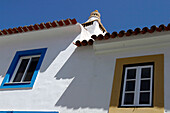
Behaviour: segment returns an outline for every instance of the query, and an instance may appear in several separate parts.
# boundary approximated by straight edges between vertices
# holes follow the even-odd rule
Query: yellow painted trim
[[[162,54],[158,54],[160,55],[153,55],[136,57],[122,58],[117,59],[116,62],[114,77],[112,89],[111,100],[110,99],[109,113],[164,113],[164,55]],[[148,62],[154,62],[154,86],[153,103],[153,107],[135,107],[127,108],[117,107],[119,106],[119,102],[121,86],[123,71],[123,65],[128,64],[146,63]]]

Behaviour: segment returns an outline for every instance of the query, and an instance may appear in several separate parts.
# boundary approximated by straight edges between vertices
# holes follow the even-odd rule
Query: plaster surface
[[[59,29],[57,28],[45,31],[40,31],[7,36],[0,37],[0,50],[2,54],[0,56],[1,61],[0,66],[0,81],[2,81],[14,56],[17,51],[34,49],[41,48],[47,48],[47,51],[38,74],[34,85],[32,89],[22,90],[8,90],[0,91],[0,110],[33,111],[33,110],[38,111],[58,111],[61,113],[107,113],[109,108],[110,99],[113,79],[114,75],[115,63],[117,58],[124,58],[129,57],[149,55],[160,54],[164,54],[164,75],[165,73],[164,94],[165,99],[164,102],[164,106],[165,112],[170,113],[170,99],[169,97],[170,93],[169,82],[170,78],[169,74],[170,60],[170,51],[169,53],[170,46],[162,46],[152,47],[145,49],[136,49],[125,51],[109,52],[98,54],[95,53],[93,46],[80,47],[78,48],[72,43],[81,37],[81,28],[78,24],[74,26],[64,27]],[[167,35],[168,38],[170,35]]]

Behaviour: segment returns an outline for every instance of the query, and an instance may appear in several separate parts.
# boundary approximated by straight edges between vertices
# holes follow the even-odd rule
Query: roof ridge
[[[47,22],[45,23],[43,22],[39,24],[36,24],[32,25],[32,24],[28,26],[23,26],[22,28],[22,26],[6,29],[0,30],[0,36],[2,36],[12,34],[21,33],[31,31],[37,31],[39,30],[52,28],[64,26],[75,24],[77,23],[76,19],[74,19],[76,18],[72,19],[69,18],[65,20],[61,20],[59,21],[55,20],[52,22]]]

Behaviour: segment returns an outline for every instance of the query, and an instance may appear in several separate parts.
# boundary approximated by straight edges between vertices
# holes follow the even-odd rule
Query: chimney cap
[[[99,10],[94,10],[96,11],[91,12],[89,19],[93,17],[95,17],[99,19],[100,21],[100,16],[101,16],[99,12],[97,11]]]

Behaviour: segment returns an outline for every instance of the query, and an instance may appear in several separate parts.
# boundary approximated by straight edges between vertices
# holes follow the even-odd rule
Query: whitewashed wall
[[[96,54],[93,46],[89,46],[77,48],[76,46],[72,44],[73,40],[80,34],[81,30],[78,24],[77,26],[72,26],[47,30],[13,35],[0,37],[0,78],[1,82],[2,81],[14,56],[17,51],[34,49],[41,48],[48,48],[45,57],[41,66],[39,74],[38,74],[33,88],[26,90],[8,90],[0,91],[0,110],[22,110],[27,111],[31,110],[46,111],[58,111],[61,113],[107,113],[108,111],[112,86],[113,77],[116,59],[117,58],[140,56],[158,54],[164,54],[165,56],[165,111],[170,113],[170,97],[169,99],[170,91],[170,78],[169,74],[170,60],[170,46],[159,46],[155,48],[141,49],[133,51],[111,52],[100,54]]]

